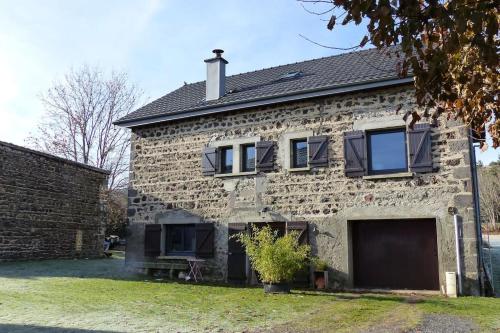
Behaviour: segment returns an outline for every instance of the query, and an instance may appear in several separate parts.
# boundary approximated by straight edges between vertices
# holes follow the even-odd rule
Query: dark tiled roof
[[[144,106],[120,119],[116,124],[126,124],[127,122],[188,112],[200,109],[208,109],[228,105],[244,103],[258,99],[272,98],[287,95],[298,94],[312,90],[329,89],[337,87],[398,78],[396,65],[398,61],[396,55],[388,56],[388,52],[394,53],[395,48],[383,51],[372,49],[348,53],[290,64],[244,73],[226,77],[226,94],[221,98],[207,102],[205,100],[205,81],[187,84]],[[281,78],[285,75],[299,71],[299,75],[289,78]]]

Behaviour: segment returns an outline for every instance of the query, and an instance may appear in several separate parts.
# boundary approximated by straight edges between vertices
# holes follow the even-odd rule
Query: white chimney
[[[219,49],[212,50],[216,57],[205,60],[207,64],[206,94],[206,101],[216,100],[225,95],[225,66],[228,62],[222,57],[223,50]]]

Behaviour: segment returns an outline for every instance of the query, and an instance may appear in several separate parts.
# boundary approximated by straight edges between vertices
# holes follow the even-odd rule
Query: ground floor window
[[[194,255],[196,248],[196,244],[195,239],[196,235],[195,226],[194,224],[188,224],[184,225],[167,225],[167,230],[166,251],[168,255]]]

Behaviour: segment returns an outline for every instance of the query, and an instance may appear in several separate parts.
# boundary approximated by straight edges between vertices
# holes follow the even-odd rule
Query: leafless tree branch
[[[44,120],[39,124],[37,133],[28,138],[28,143],[38,149],[79,162],[110,170],[109,188],[113,190],[127,185],[129,134],[125,129],[114,126],[113,121],[124,116],[136,108],[142,95],[141,91],[133,85],[129,84],[126,74],[113,72],[107,77],[100,69],[84,66],[77,70],[72,69],[61,82],[57,82],[40,98],[46,109]]]

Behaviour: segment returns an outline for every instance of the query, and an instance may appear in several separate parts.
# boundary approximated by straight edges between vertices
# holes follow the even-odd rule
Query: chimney
[[[206,101],[216,100],[225,95],[225,66],[228,62],[222,57],[223,50],[219,49],[215,49],[212,51],[216,57],[205,60],[207,64],[206,94]]]

